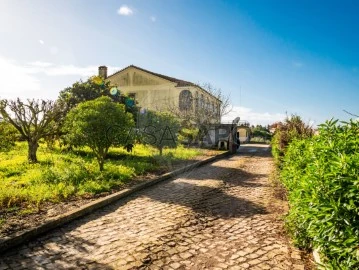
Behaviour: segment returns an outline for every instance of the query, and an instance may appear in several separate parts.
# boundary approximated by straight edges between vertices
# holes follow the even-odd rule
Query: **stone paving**
[[[162,183],[93,213],[47,234],[36,240],[0,255],[0,269],[299,269],[305,269],[300,252],[291,246],[282,232],[283,223],[278,214],[272,207],[275,203],[268,180],[268,176],[272,167],[272,161],[268,149],[256,147],[249,151],[213,163],[181,175],[176,179]]]

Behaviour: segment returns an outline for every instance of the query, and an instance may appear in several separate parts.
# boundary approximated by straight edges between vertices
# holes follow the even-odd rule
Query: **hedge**
[[[287,190],[290,209],[286,219],[287,227],[295,242],[300,247],[309,249],[318,248],[327,269],[359,269],[359,122],[353,120],[339,124],[337,120],[331,120],[320,126],[318,135],[311,138],[291,141],[284,157],[280,174],[280,178]]]

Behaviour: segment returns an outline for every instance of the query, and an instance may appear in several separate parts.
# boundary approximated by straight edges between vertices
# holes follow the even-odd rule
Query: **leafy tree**
[[[251,136],[254,137],[258,137],[263,139],[264,140],[268,139],[269,140],[271,139],[272,135],[267,127],[261,125],[257,125],[257,126],[254,127],[253,125],[251,128]]]
[[[66,88],[60,92],[58,100],[67,105],[68,110],[74,107],[78,104],[82,102],[96,99],[102,96],[110,97],[114,101],[126,105],[126,111],[130,112],[134,114],[137,112],[137,108],[134,104],[127,102],[129,98],[118,91],[113,92],[111,91],[115,86],[111,85],[110,81],[106,81],[101,78],[102,77],[94,76],[84,82],[80,80],[79,82],[75,82],[71,87]]]
[[[198,139],[198,129],[194,128],[187,128],[183,127],[185,128],[181,128],[179,135],[179,139],[181,142],[182,143],[186,143],[189,145],[194,142],[197,137]]]
[[[164,146],[165,147],[175,148],[178,143],[178,134],[180,127],[179,120],[169,113],[163,112],[158,112],[150,111],[139,115],[138,120],[138,125],[142,133],[141,141],[146,144],[150,144],[158,149],[162,156]]]
[[[126,113],[124,105],[115,103],[108,97],[101,97],[94,100],[87,101],[80,104],[74,108],[67,114],[64,127],[66,132],[65,139],[76,147],[80,147],[87,146],[91,148],[97,159],[101,172],[104,168],[104,162],[110,146],[119,145],[125,146],[128,142],[128,135],[131,129],[134,125],[133,117],[130,113]]]
[[[38,143],[40,139],[55,133],[58,131],[58,124],[61,120],[63,116],[63,111],[59,103],[51,101],[28,99],[26,104],[19,99],[15,100],[0,100],[0,114],[4,120],[14,126],[27,141],[28,143],[28,159],[31,164],[37,162],[37,157],[36,155],[38,147]]]
[[[18,131],[10,124],[4,121],[0,121],[0,152],[5,152],[11,150],[11,148],[15,146],[15,141],[17,137]]]

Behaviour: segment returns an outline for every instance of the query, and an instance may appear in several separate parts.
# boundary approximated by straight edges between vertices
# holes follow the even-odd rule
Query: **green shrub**
[[[10,124],[4,121],[0,121],[0,152],[6,152],[11,150],[15,145],[15,140],[17,140],[19,138],[18,133],[18,131]]]
[[[295,139],[302,139],[312,137],[314,133],[312,128],[303,122],[300,116],[295,115],[291,115],[291,117],[287,117],[283,123],[279,123],[276,130],[271,142],[272,148],[272,153],[279,167],[285,154],[287,146]]]
[[[296,140],[291,143],[286,152],[281,173],[281,179],[289,192],[290,211],[286,219],[287,226],[297,245],[303,248],[318,248],[324,256],[324,261],[329,269],[359,269],[359,152],[359,123],[353,121],[340,125],[335,121],[329,121],[320,126],[319,135],[314,137],[301,140]]]

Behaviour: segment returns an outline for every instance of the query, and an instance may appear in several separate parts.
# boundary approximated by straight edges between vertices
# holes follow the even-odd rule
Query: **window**
[[[191,92],[188,90],[184,90],[180,92],[179,99],[179,108],[181,111],[188,110],[192,109],[192,102],[193,100]]]
[[[200,106],[200,102],[198,92],[197,90],[195,96],[195,100],[196,112]]]

